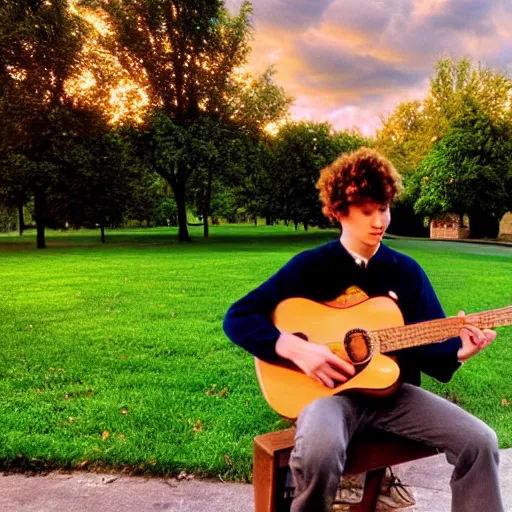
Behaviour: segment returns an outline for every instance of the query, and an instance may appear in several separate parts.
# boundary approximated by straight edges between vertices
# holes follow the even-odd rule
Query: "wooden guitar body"
[[[304,374],[296,365],[284,359],[271,363],[255,359],[257,377],[263,394],[270,406],[282,416],[295,419],[303,408],[316,399],[351,390],[357,390],[376,395],[389,394],[398,388],[400,371],[395,361],[385,354],[392,354],[404,349],[442,341],[457,336],[464,325],[472,325],[480,329],[490,329],[501,326],[512,325],[512,305],[496,309],[463,316],[436,319],[405,326],[402,314],[394,301],[387,297],[370,298],[357,287],[350,287],[343,295],[328,303],[320,303],[303,298],[289,298],[280,303],[275,309],[272,317],[274,324],[280,331],[295,334],[310,342],[327,345],[333,352],[354,365],[358,373],[346,382],[331,389]]]
[[[291,298],[280,303],[274,311],[273,322],[280,331],[303,335],[312,343],[326,344],[339,356],[350,361],[344,346],[345,335],[353,329],[362,329],[371,331],[404,325],[402,314],[394,301],[388,297],[366,298],[353,306],[341,307],[334,302],[329,304],[318,303],[304,298]],[[348,390],[362,390],[371,394],[389,394],[397,388],[400,371],[398,366],[393,359],[380,353],[377,346],[376,351],[366,365],[353,377],[346,382],[333,388],[326,387],[305,374],[292,363],[284,359],[271,364],[255,358],[257,376],[263,395],[271,407],[282,416],[293,419],[298,417],[301,410],[315,399],[334,395]]]

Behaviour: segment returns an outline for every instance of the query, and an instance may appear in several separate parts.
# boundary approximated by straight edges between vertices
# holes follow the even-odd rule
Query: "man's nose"
[[[373,220],[373,224],[374,226],[379,228],[383,226],[384,225],[383,216],[379,214],[378,214],[374,216]]]

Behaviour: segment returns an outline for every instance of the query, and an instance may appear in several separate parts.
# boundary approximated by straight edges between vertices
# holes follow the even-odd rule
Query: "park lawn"
[[[192,228],[193,243],[179,244],[174,229],[129,230],[107,233],[107,244],[100,245],[98,232],[48,233],[48,250],[34,250],[34,235],[0,237],[0,465],[1,469],[47,468],[122,469],[135,473],[174,474],[184,471],[204,476],[250,480],[253,436],[288,425],[264,403],[255,378],[252,357],[228,341],[222,330],[222,317],[231,303],[267,278],[297,252],[335,238],[335,231],[295,231],[287,227],[213,226],[209,240],[201,239],[201,228]],[[459,308],[471,312],[512,304],[512,248],[423,241],[387,240],[387,244],[416,258],[426,270],[448,315],[455,315]],[[465,365],[447,385],[425,377],[424,386],[462,405],[496,429],[502,447],[512,447],[512,339],[512,327],[503,327],[495,344]]]

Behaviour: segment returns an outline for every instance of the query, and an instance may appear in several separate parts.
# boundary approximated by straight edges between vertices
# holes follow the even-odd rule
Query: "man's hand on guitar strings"
[[[288,333],[282,333],[278,339],[276,345],[276,352],[279,356],[290,360],[306,374],[327,387],[332,388],[335,386],[335,382],[342,383],[346,382],[350,376],[355,375],[355,368],[351,363],[337,356],[325,345],[307,342],[295,335]]]
[[[459,361],[463,362],[479,352],[486,347],[496,338],[497,334],[495,331],[488,329],[481,330],[474,326],[466,323],[461,329],[459,334],[462,341],[462,346],[458,351],[457,356]],[[465,316],[464,311],[459,311],[457,316],[461,317]]]

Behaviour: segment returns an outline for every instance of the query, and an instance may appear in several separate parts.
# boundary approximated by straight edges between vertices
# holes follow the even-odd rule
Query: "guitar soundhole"
[[[352,329],[346,333],[344,343],[346,352],[351,361],[355,365],[359,365],[366,364],[373,357],[374,351],[374,344],[371,335],[366,331],[362,329]]]

